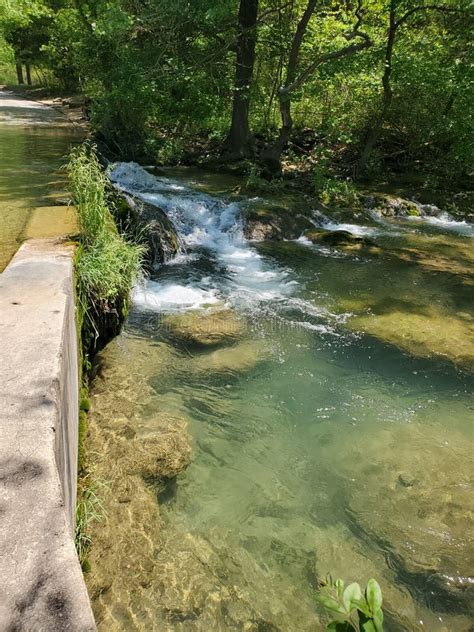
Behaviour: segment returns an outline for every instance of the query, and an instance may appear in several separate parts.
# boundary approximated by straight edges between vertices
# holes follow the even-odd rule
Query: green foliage
[[[351,181],[348,179],[335,178],[331,166],[331,152],[323,148],[315,153],[316,164],[312,172],[312,182],[314,191],[323,204],[341,206],[349,206],[353,207],[359,205],[359,197],[355,188]]]
[[[329,575],[317,597],[318,603],[332,616],[337,615],[337,619],[330,622],[325,629],[337,632],[383,632],[382,592],[379,585],[375,579],[369,579],[363,595],[359,584],[354,582],[346,586],[342,579],[333,580]]]
[[[144,246],[131,242],[124,236],[119,234],[111,213],[111,205],[107,195],[107,181],[99,163],[94,147],[84,143],[71,152],[68,168],[72,199],[75,206],[80,230],[79,243],[75,259],[76,281],[76,288],[78,300],[84,363],[87,371],[88,355],[100,346],[100,337],[105,338],[101,343],[107,342],[108,329],[117,334],[128,308],[130,292],[133,284],[140,274],[144,253]]]
[[[0,0],[0,72],[14,79],[13,55],[34,64],[35,68],[49,69],[67,89],[79,88],[91,99],[90,112],[93,131],[124,159],[157,161],[161,164],[179,164],[189,144],[199,138],[213,147],[227,135],[233,94],[238,3],[234,0],[193,0],[152,0],[136,4],[121,0],[92,0],[83,3],[70,0]],[[420,172],[439,186],[462,186],[467,182],[474,156],[473,118],[469,113],[473,97],[471,40],[466,24],[469,8],[468,0],[443,0],[438,6],[444,10],[429,9],[430,3],[403,0],[395,4],[398,17],[417,7],[396,33],[391,80],[392,99],[364,174],[375,180],[392,174]],[[330,59],[305,79],[292,96],[294,128],[316,130],[318,140],[302,149],[307,164],[315,164],[315,187],[329,204],[351,198],[350,187],[340,174],[350,178],[368,133],[381,112],[383,100],[382,78],[384,71],[390,8],[395,5],[388,0],[363,0],[363,27],[373,45],[359,54],[342,59]],[[306,4],[305,0],[283,3],[277,10],[271,0],[260,0],[255,72],[250,91],[251,102],[250,121],[258,151],[263,141],[273,137],[280,123],[277,88],[283,83],[292,37]],[[344,44],[354,22],[353,5],[330,9],[323,3],[317,6],[302,43],[299,67],[304,70],[318,57]],[[320,164],[320,151],[332,151],[336,157],[326,168]]]

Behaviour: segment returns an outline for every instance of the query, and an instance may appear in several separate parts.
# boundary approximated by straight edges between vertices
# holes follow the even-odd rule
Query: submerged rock
[[[352,249],[369,248],[377,248],[377,244],[370,238],[363,236],[356,235],[345,230],[335,230],[333,231],[321,228],[317,229],[313,229],[303,234],[308,239],[313,243],[321,243],[327,245]]]
[[[470,371],[474,371],[474,321],[470,314],[461,312],[454,314],[446,313],[436,307],[428,307],[418,312],[394,308],[393,310],[379,313],[367,313],[355,316],[348,320],[347,324],[351,329],[367,333],[396,346],[409,353],[421,357],[442,357],[452,362],[461,368]]]
[[[183,419],[168,417],[164,417],[160,424],[160,429],[156,436],[136,438],[130,442],[127,453],[122,462],[124,470],[132,474],[139,474],[147,480],[173,479],[190,464],[191,456],[191,447],[187,431],[187,425]]]
[[[340,463],[344,472],[344,463],[350,463],[350,476],[359,483],[353,487],[349,501],[349,515],[357,529],[362,529],[372,542],[386,551],[391,565],[415,592],[418,586],[430,584],[433,597],[432,606],[439,611],[468,611],[474,585],[470,555],[474,523],[472,508],[472,491],[473,483],[471,446],[451,429],[447,432],[441,429],[407,425],[391,430],[380,431],[370,437],[353,437],[340,454]]]
[[[252,370],[260,362],[264,360],[268,357],[268,348],[263,342],[255,341],[250,342],[241,342],[233,346],[215,350],[210,353],[197,356],[191,361],[190,366],[191,372],[200,373],[223,373],[236,374],[246,372]]]
[[[245,322],[229,309],[221,309],[197,310],[179,314],[166,316],[162,321],[163,327],[167,328],[172,336],[182,341],[204,346],[211,346],[233,342],[244,335],[245,329]]]
[[[93,544],[88,555],[91,569],[85,576],[99,630],[133,630],[139,621],[147,621],[146,629],[156,629],[154,620],[149,619],[142,609],[147,599],[158,590],[160,579],[156,573],[156,559],[163,544],[162,522],[156,495],[189,464],[191,457],[191,445],[185,419],[159,411],[159,399],[149,381],[152,376],[160,376],[164,367],[168,373],[180,358],[173,348],[163,343],[152,345],[149,340],[122,336],[111,343],[101,355],[99,370],[91,390],[92,407],[88,417],[87,451],[93,463],[90,473],[100,504],[101,521],[89,525],[88,532]]]

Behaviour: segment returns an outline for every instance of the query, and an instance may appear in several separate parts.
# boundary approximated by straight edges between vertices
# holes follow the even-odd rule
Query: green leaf
[[[376,632],[383,632],[383,621],[384,619],[383,612],[380,608],[373,613],[373,619],[376,630]]]
[[[360,631],[363,632],[377,632],[374,624],[370,619],[366,619],[363,623],[360,624]]]
[[[364,615],[369,618],[373,615],[370,609],[364,596],[361,596],[359,600],[354,602],[354,606],[357,607],[357,608],[359,612],[364,614]]]
[[[344,590],[344,581],[341,579],[337,579],[334,583],[334,588],[336,589],[338,597],[341,598]]]
[[[378,583],[375,579],[371,578],[367,583],[366,592],[365,590],[367,602],[372,612],[373,613],[378,610],[382,608],[382,593],[380,587]]]
[[[346,614],[345,608],[334,598],[324,594],[319,594],[317,597],[317,601],[328,610],[334,612],[342,614]]]
[[[357,606],[357,602],[361,599],[362,595],[360,587],[358,583],[354,582],[347,586],[344,591],[342,598],[342,602],[348,613]]]

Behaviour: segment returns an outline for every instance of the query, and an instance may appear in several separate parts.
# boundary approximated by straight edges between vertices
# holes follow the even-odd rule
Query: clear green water
[[[314,601],[315,590],[326,574],[362,583],[375,576],[383,587],[387,630],[468,631],[472,625],[472,463],[474,404],[472,393],[472,276],[471,237],[441,228],[401,221],[384,227],[373,237],[384,251],[375,255],[315,247],[299,241],[247,245],[259,266],[232,274],[222,261],[230,261],[227,246],[207,249],[202,240],[187,249],[195,256],[158,270],[145,296],[138,294],[123,336],[106,362],[110,377],[99,383],[97,405],[118,388],[133,390],[145,382],[151,390],[123,415],[144,435],[153,434],[155,415],[166,413],[186,419],[193,441],[193,460],[174,484],[158,491],[163,540],[152,564],[159,566],[159,579],[127,596],[127,570],[115,595],[97,599],[96,613],[108,612],[101,629],[234,630],[323,630],[324,617]],[[181,340],[162,317],[172,310],[166,288],[175,296],[188,287],[227,301],[246,323],[243,339],[226,348],[229,355],[211,356],[215,351]],[[393,248],[418,250],[416,262],[393,254]],[[277,274],[260,290],[256,280],[260,272]],[[161,349],[174,359],[157,364]],[[141,349],[139,363],[132,349]]]
[[[64,124],[64,119],[60,118],[49,108],[34,107],[30,108],[21,107],[23,101],[9,101],[4,94],[0,96],[0,272],[5,267],[18,248],[21,241],[28,237],[45,237],[61,235],[68,232],[71,222],[68,211],[64,207],[67,202],[65,192],[65,173],[61,170],[67,157],[71,143],[80,139],[83,133]],[[40,210],[30,233],[28,225],[36,208]],[[63,211],[54,213],[52,206],[63,206]]]

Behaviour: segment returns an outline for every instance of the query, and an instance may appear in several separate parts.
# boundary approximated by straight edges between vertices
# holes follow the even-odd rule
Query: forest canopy
[[[436,185],[465,186],[473,158],[472,123],[472,11],[467,0],[345,0],[142,0],[0,0],[0,80],[11,81],[16,66],[16,82],[44,82],[87,95],[93,130],[121,157],[167,163],[180,161],[192,145],[203,153],[216,152],[230,160],[248,160],[264,174],[279,175],[283,164],[299,164],[323,174],[327,169],[349,178],[379,178],[385,173],[423,174]]]

